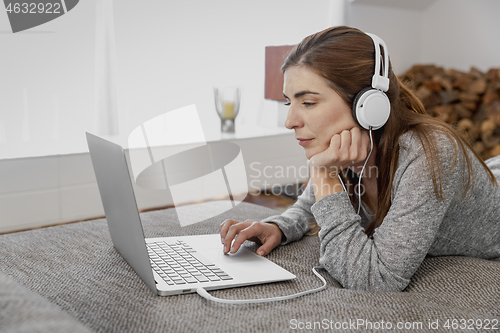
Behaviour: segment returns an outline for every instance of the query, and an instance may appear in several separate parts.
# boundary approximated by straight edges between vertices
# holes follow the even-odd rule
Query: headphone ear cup
[[[367,88],[363,88],[355,97],[352,104],[352,114],[355,121],[362,127],[366,129],[368,129],[363,126],[358,119],[358,114],[360,107],[358,104],[365,93],[371,90],[375,90],[371,87],[365,87]]]
[[[385,93],[379,90],[368,87],[359,92],[355,98],[353,104],[353,116],[354,118],[362,128],[375,130],[384,126],[388,119],[390,114],[390,102]]]

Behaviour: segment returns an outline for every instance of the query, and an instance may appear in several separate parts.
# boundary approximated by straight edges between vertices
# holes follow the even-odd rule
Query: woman
[[[293,130],[309,161],[311,177],[307,187],[294,205],[281,215],[273,216],[259,222],[226,220],[220,227],[224,253],[235,253],[246,239],[262,243],[256,253],[266,255],[275,247],[298,240],[310,230],[310,223],[316,221],[320,228],[320,263],[344,288],[389,291],[403,291],[426,256],[462,255],[490,259],[500,257],[500,193],[494,174],[500,180],[500,156],[484,162],[453,128],[427,115],[420,101],[397,79],[389,65],[387,98],[390,102],[390,113],[384,126],[378,129],[360,127],[351,110],[356,96],[363,89],[370,86],[376,61],[374,43],[370,37],[359,30],[347,27],[334,27],[307,37],[291,52],[282,67],[284,75],[284,94],[290,107],[285,126]]]

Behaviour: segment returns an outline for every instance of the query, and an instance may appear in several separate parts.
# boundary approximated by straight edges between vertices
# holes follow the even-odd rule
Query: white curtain
[[[95,124],[96,133],[103,135],[118,135],[119,131],[117,89],[117,69],[115,39],[113,7],[113,0],[98,0],[96,3],[96,28],[95,51]]]

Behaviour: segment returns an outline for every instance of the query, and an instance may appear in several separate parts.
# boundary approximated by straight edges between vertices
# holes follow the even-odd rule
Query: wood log
[[[485,107],[488,118],[492,121],[497,125],[497,128],[500,128],[500,99],[497,99],[489,105]]]
[[[483,103],[489,105],[487,104],[491,104],[494,100],[496,100],[500,99],[500,96],[496,90],[492,89],[492,87],[490,87],[485,91],[487,92],[483,95],[482,102]]]
[[[490,149],[497,145],[498,144],[500,144],[500,137],[496,136],[494,136],[494,133],[496,129],[496,124],[492,121],[489,118],[481,123],[480,129],[481,133],[481,140],[484,144],[485,148]]]
[[[473,123],[471,119],[467,118],[464,118],[458,122],[457,127],[458,131],[465,137],[468,142],[472,144],[478,140],[479,136],[479,128]]]
[[[437,105],[432,108],[432,111],[435,116],[436,117],[448,123],[455,124],[458,120],[457,114],[458,113],[454,112],[454,108],[453,105]]]
[[[437,75],[433,77],[433,80],[439,83],[446,91],[452,91],[453,89],[453,87],[452,80],[448,77],[444,75],[442,76]]]
[[[480,141],[476,141],[473,145],[474,150],[479,154],[479,155],[484,156],[485,149],[483,143]]]
[[[491,158],[492,157],[500,155],[500,144],[498,144],[494,146],[490,151]]]
[[[498,74],[499,70],[495,68],[491,68],[486,74],[487,81],[488,80],[490,81],[496,78]]]
[[[401,76],[401,80],[410,87],[421,101],[429,114],[455,126],[464,138],[471,143],[475,150],[484,158],[500,155],[500,68],[493,68],[485,72],[473,67],[467,72],[451,69],[446,69],[433,65],[415,65]]]
[[[469,92],[475,95],[479,95],[484,93],[486,89],[487,83],[485,78],[483,76],[472,83],[469,88]]]
[[[460,103],[458,103],[453,105],[453,110],[457,115],[459,119],[466,118],[471,118],[472,116],[472,112]]]
[[[438,92],[442,90],[443,88],[439,82],[435,81],[424,81],[424,85],[431,91],[434,92]]]
[[[488,137],[492,136],[496,128],[496,124],[492,121],[488,119],[481,123],[480,129],[481,131],[481,135],[484,136]]]
[[[479,101],[481,99],[480,96],[472,92],[468,91],[462,91],[464,92],[460,92],[458,98],[463,102],[470,102],[475,103]]]
[[[471,67],[469,73],[470,76],[477,79],[482,78],[484,75],[484,73],[475,67]]]
[[[478,105],[476,102],[472,101],[463,101],[461,102],[463,106],[472,111],[478,110],[477,109]]]
[[[428,98],[432,95],[432,91],[428,88],[425,86],[420,86],[415,92],[415,94],[422,102]]]
[[[465,74],[460,76],[453,82],[453,87],[462,91],[467,91],[474,80],[472,76]]]
[[[450,104],[455,102],[459,100],[459,95],[460,93],[456,90],[441,90],[439,93],[439,95],[442,101],[442,104]]]

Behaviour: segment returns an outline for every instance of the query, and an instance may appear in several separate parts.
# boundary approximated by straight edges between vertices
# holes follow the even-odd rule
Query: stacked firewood
[[[427,113],[455,126],[464,137],[484,159],[500,155],[500,69],[492,68],[487,73],[483,73],[474,67],[467,73],[452,69],[445,69],[432,65],[415,65],[407,72],[401,76],[402,80],[413,90],[423,103]]]

